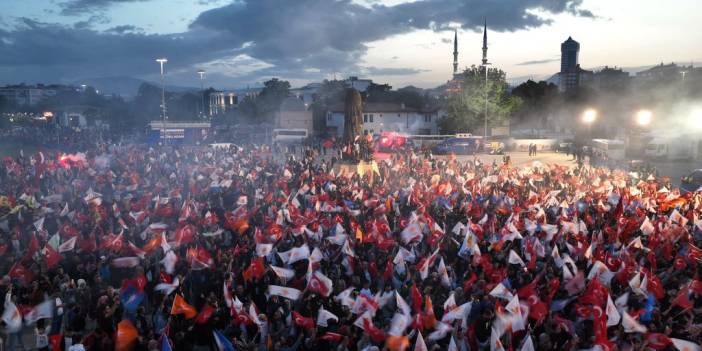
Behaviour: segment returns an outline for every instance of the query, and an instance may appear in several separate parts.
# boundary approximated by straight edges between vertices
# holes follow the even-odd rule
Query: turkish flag
[[[260,279],[265,272],[263,257],[256,257],[251,263],[251,264],[242,274],[245,280],[249,280],[253,278]]]
[[[62,256],[57,252],[49,245],[46,245],[44,249],[46,262],[49,269],[53,268],[61,259],[62,261]]]
[[[307,330],[310,330],[314,328],[315,324],[314,319],[310,317],[305,317],[296,311],[292,312],[293,319],[295,324]]]
[[[328,341],[339,344],[343,340],[344,336],[340,334],[331,332],[328,332],[319,338],[322,340],[324,340]]]
[[[216,310],[211,306],[212,305],[206,304],[200,312],[197,317],[195,321],[198,324],[203,324],[207,323],[207,322],[214,313]]]

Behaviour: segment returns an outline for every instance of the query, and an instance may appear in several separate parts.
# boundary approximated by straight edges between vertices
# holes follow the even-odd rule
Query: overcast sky
[[[489,60],[507,72],[509,79],[542,78],[559,70],[560,43],[570,36],[581,43],[580,62],[584,68],[611,66],[634,67],[658,63],[702,61],[702,33],[699,29],[700,0],[463,0],[0,0],[0,83],[71,82],[86,78],[127,75],[156,81],[159,68],[154,58],[167,57],[168,82],[179,85],[199,86],[196,70],[205,68],[207,83],[220,89],[256,85],[272,76],[289,80],[296,86],[326,78],[356,75],[399,87],[407,85],[433,87],[445,82],[451,76],[453,28],[458,28],[460,68],[480,63],[483,17],[488,21]]]

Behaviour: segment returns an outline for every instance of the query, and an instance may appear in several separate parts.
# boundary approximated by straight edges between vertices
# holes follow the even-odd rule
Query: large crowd
[[[697,350],[702,339],[702,284],[698,272],[702,259],[700,193],[681,194],[666,178],[588,166],[485,164],[476,159],[464,162],[405,151],[378,162],[377,172],[360,175],[311,152],[296,157],[270,154],[271,148],[249,146],[215,149],[204,147],[153,148],[134,144],[92,146],[82,154],[39,153],[3,158],[0,168],[0,286],[4,345],[7,350],[386,350]]]

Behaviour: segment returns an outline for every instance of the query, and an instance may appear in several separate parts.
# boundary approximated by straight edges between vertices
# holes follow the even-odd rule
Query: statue
[[[344,149],[343,158],[350,161],[357,162],[360,158],[360,147],[362,128],[362,100],[358,91],[352,88],[346,89],[345,99],[344,132],[342,142],[343,140]]]

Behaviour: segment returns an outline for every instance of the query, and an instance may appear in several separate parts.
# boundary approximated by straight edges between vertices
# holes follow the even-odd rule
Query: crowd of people
[[[698,272],[702,259],[700,193],[681,194],[666,178],[586,166],[485,164],[476,159],[460,162],[450,157],[438,159],[404,151],[378,162],[378,173],[360,175],[339,169],[315,153],[274,157],[269,148],[245,146],[222,149],[171,146],[159,149],[137,144],[92,146],[82,154],[40,153],[4,158],[0,168],[0,292],[5,299],[1,310],[6,350],[509,350],[698,350],[702,331],[702,284]]]

